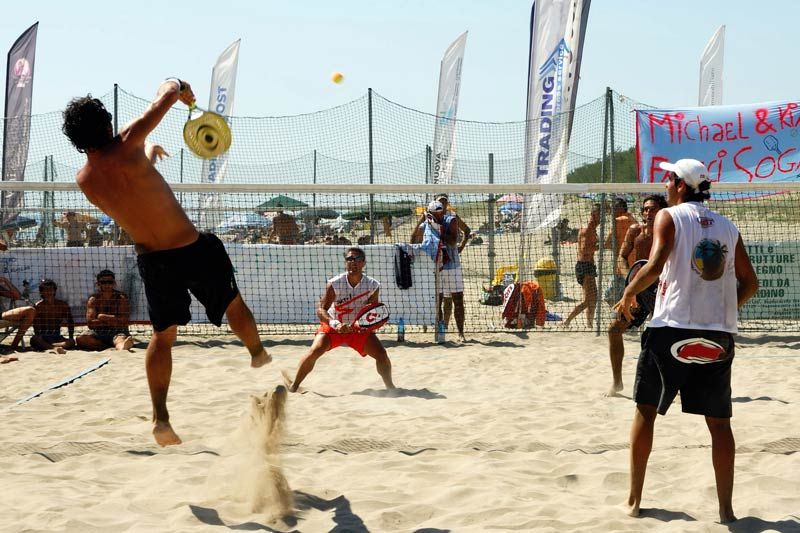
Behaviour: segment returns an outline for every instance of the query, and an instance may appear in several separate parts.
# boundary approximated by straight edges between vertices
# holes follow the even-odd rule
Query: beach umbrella
[[[35,219],[27,217],[21,215],[17,215],[17,216],[4,224],[0,226],[0,230],[5,231],[12,231],[25,229],[31,227],[35,226],[39,223]]]
[[[238,230],[245,230],[261,228],[266,228],[272,225],[272,221],[255,213],[249,212],[237,213],[229,217],[223,222],[215,228],[215,231],[222,233]]]
[[[334,219],[339,216],[339,212],[333,209],[329,208],[321,207],[311,208],[305,209],[296,214],[298,217],[305,220],[319,218]]]
[[[100,225],[106,226],[109,225],[113,223],[113,220],[109,215],[103,214],[98,218]]]
[[[388,216],[409,216],[414,213],[416,205],[414,202],[375,202],[373,205],[373,216],[376,220]],[[368,203],[342,214],[342,216],[345,220],[368,220],[370,212]]]
[[[255,210],[258,211],[274,210],[280,206],[283,208],[293,209],[297,208],[308,207],[308,204],[300,200],[284,195],[279,195],[269,199],[256,207]]]
[[[503,205],[498,209],[502,212],[507,211],[521,211],[523,207],[522,203],[514,202],[508,202]]]
[[[515,203],[522,203],[523,199],[522,195],[517,194],[506,194],[502,196],[495,201],[498,203],[506,203],[510,202]]]

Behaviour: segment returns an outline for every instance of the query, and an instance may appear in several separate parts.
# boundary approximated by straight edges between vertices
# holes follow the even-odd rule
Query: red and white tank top
[[[380,283],[376,280],[363,274],[361,279],[357,285],[351,286],[347,278],[347,273],[343,273],[327,281],[335,291],[335,298],[333,303],[328,310],[328,314],[334,318],[345,324],[350,324],[356,317],[359,310],[367,304],[369,299],[380,287]]]

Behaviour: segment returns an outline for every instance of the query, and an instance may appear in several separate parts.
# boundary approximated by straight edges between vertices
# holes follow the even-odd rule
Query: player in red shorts
[[[395,389],[391,375],[391,362],[384,347],[374,332],[366,332],[354,331],[351,326],[360,309],[369,304],[379,301],[380,282],[363,274],[366,259],[364,250],[357,247],[351,247],[344,253],[346,272],[328,280],[325,291],[319,302],[317,309],[317,315],[321,323],[311,346],[301,362],[293,381],[289,386],[290,392],[296,392],[300,384],[313,369],[316,362],[327,351],[340,346],[348,346],[356,351],[363,357],[368,355],[375,359],[377,371],[382,378],[387,389]]]

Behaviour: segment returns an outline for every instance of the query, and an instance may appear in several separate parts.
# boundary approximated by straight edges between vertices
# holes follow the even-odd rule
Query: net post
[[[600,207],[600,222],[598,274],[596,286],[597,290],[595,306],[595,330],[596,336],[600,336],[601,328],[601,313],[603,300],[602,296],[603,292],[605,244],[606,193],[602,193]],[[608,156],[609,132],[609,102],[611,95],[610,90],[607,86],[605,96],[603,141],[603,151],[601,159],[601,182],[605,184],[606,170],[606,160]],[[614,232],[615,219],[612,205],[612,210],[611,231]],[[612,234],[612,251],[613,253],[614,237]]]
[[[490,288],[494,276],[495,266],[495,223],[494,216],[496,201],[493,193],[489,193],[487,205],[488,233],[488,254],[489,282]],[[488,157],[489,172],[488,177],[489,184],[494,184],[494,154],[489,152]]]
[[[316,197],[316,193],[313,193],[312,198],[312,217],[310,218],[312,225],[311,233],[312,239],[316,239]],[[313,150],[312,169],[312,183],[316,186],[317,180],[317,151],[316,149]]]
[[[368,87],[368,134],[369,156],[369,181],[370,185],[374,184],[374,168],[373,153],[374,149],[373,140],[373,118],[372,95],[372,89]],[[374,212],[374,194],[370,192],[369,199],[369,211],[370,233],[370,242],[375,243],[375,226],[373,218]]]
[[[118,84],[115,82],[113,92],[113,130],[115,137],[118,133]]]
[[[425,185],[432,183],[432,168],[433,170],[432,148],[430,145],[426,145],[425,168]],[[426,193],[425,198],[425,205],[427,205],[431,199],[429,194]]]

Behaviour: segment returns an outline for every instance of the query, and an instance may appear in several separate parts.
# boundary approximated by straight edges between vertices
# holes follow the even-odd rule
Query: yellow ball
[[[338,84],[342,83],[342,82],[344,78],[342,73],[340,72],[335,72],[331,75],[331,79],[334,83]]]

